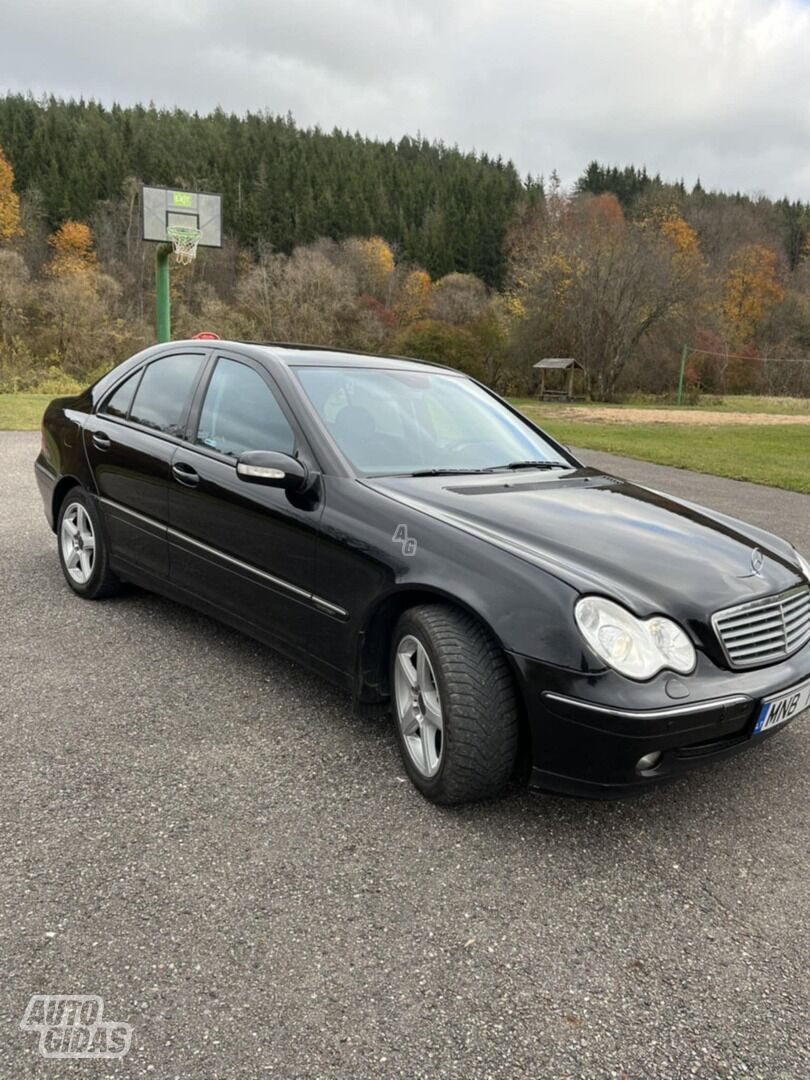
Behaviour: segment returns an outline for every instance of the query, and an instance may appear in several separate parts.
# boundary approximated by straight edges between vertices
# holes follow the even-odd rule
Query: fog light
[[[656,768],[662,759],[662,752],[656,751],[642,756],[638,761],[636,765],[636,772],[643,773]]]

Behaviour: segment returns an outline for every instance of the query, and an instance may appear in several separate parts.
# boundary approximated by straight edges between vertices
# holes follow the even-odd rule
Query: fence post
[[[683,400],[683,395],[685,371],[685,367],[689,348],[687,344],[684,344],[682,348],[680,366],[678,386],[677,397],[677,405],[681,405]]]

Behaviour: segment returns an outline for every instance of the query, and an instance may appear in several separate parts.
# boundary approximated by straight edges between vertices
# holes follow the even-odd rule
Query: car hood
[[[598,592],[622,600],[640,615],[663,611],[704,621],[708,612],[793,587],[801,581],[790,545],[774,535],[736,520],[587,467],[560,474],[528,472],[504,476],[404,477],[373,478],[364,482],[384,494],[535,563],[583,592]]]

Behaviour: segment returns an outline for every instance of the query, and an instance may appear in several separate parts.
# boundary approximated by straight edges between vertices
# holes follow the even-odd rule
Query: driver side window
[[[275,396],[263,379],[254,369],[240,362],[219,357],[206,392],[194,443],[233,457],[250,450],[278,451],[292,455],[295,445],[295,435]]]

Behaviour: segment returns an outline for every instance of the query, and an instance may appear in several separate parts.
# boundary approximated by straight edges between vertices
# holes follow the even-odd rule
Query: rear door
[[[304,457],[311,466],[315,464],[300,428],[267,371],[253,360],[219,355],[202,389],[190,424],[188,444],[175,449],[171,464],[172,480],[169,502],[170,577],[173,583],[246,622],[291,651],[310,652],[313,617],[312,597],[316,548],[322,501],[316,493],[300,498],[281,489],[244,481],[236,472],[237,457],[246,450],[271,450]]]
[[[161,578],[168,577],[168,548],[167,544],[168,504],[172,457],[181,441],[194,392],[203,369],[207,353],[201,352],[176,352],[157,358],[123,380],[106,398],[85,426],[83,438],[110,544],[113,564],[125,571],[128,566]]]

